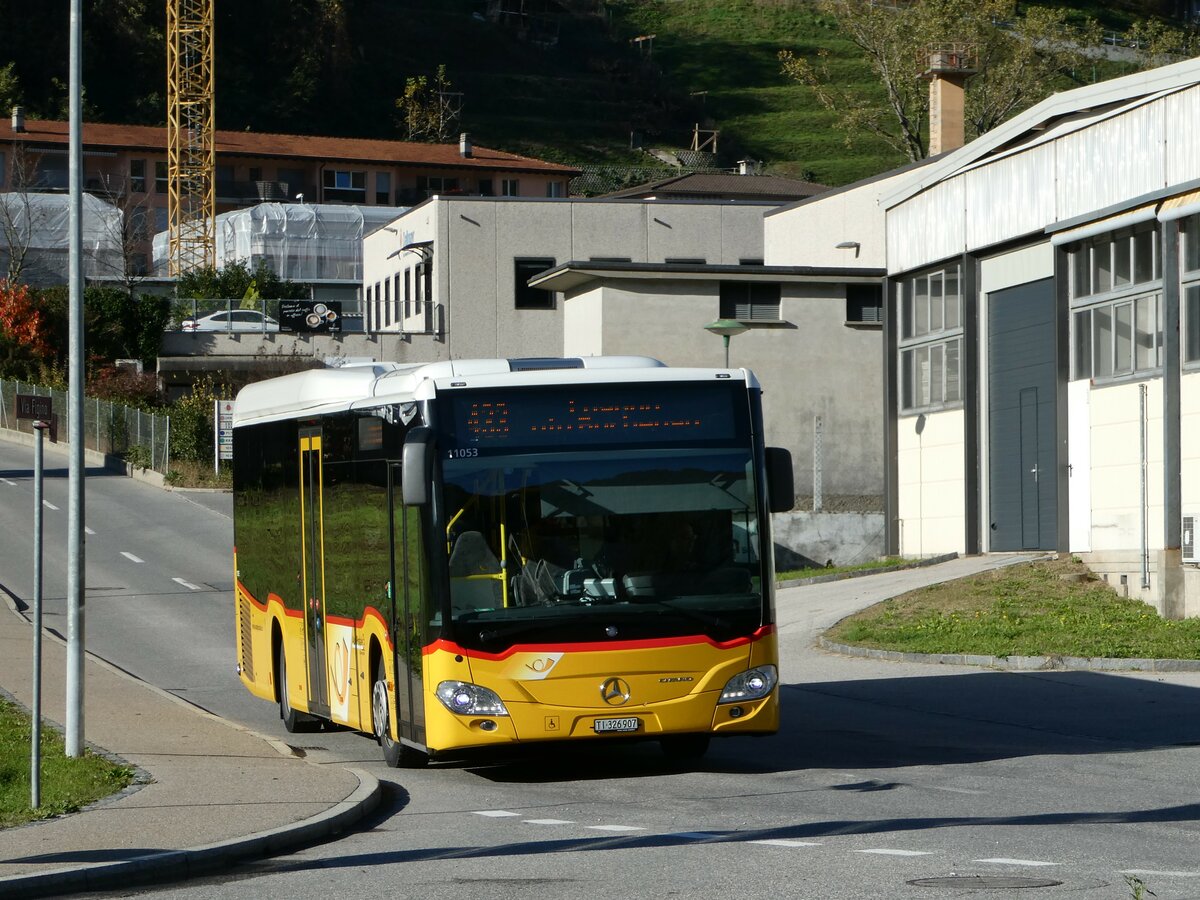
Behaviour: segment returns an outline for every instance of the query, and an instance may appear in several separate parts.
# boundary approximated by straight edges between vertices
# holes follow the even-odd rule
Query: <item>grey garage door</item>
[[[990,550],[999,551],[1054,549],[1057,539],[1057,400],[1055,338],[1055,295],[1053,279],[1046,279],[988,294],[988,370]]]

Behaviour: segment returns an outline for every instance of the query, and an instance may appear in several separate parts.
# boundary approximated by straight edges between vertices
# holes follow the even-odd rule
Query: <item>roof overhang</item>
[[[677,263],[608,263],[581,261],[570,261],[535,276],[529,280],[530,287],[559,292],[569,292],[595,281],[693,281],[700,282],[723,281],[754,281],[780,283],[875,283],[887,273],[881,268],[681,264]]]

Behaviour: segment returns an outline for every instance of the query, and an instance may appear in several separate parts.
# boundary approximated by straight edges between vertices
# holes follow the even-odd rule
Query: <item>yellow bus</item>
[[[791,462],[786,450],[764,447],[759,384],[749,370],[673,368],[640,356],[573,359],[458,360],[419,365],[388,364],[308,371],[248,385],[235,400],[233,450],[237,652],[239,677],[253,694],[277,703],[287,731],[334,723],[375,736],[391,766],[415,765],[472,751],[540,741],[658,740],[667,754],[690,759],[705,753],[711,736],[773,733],[780,719],[770,514],[793,506]]]

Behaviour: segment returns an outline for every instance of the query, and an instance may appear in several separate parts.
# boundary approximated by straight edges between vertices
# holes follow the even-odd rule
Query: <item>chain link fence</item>
[[[84,448],[106,454],[120,456],[137,465],[165,474],[169,466],[170,417],[146,412],[126,405],[97,399],[84,398]],[[33,433],[32,420],[17,420],[15,414],[15,396],[21,394],[51,397],[58,424],[59,440],[68,440],[67,427],[68,393],[43,386],[0,378],[0,428],[29,433]]]

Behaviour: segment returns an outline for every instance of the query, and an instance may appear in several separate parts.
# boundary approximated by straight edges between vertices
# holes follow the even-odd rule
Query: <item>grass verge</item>
[[[886,557],[881,559],[850,565],[790,570],[776,573],[776,581],[782,581],[813,578],[821,576],[843,574],[869,570],[897,568],[912,564],[913,560],[901,557]]]
[[[232,489],[232,467],[228,464],[222,467],[219,474],[214,473],[212,464],[193,461],[179,461],[172,464],[165,477],[166,483],[172,487],[187,488],[209,488]]]
[[[1181,659],[1200,659],[1200,620],[1168,621],[1140,600],[1124,598],[1073,558],[1066,558],[1012,566],[914,591],[888,600],[843,620],[824,635],[833,642],[904,652],[974,654],[1002,657],[1054,655],[1084,657]]]
[[[4,698],[0,698],[0,828],[8,827],[77,811],[88,804],[117,792],[133,782],[134,770],[88,751],[80,758],[66,758],[62,737],[55,729],[43,726],[41,736],[40,807],[31,809],[31,765],[32,719],[26,712]]]

